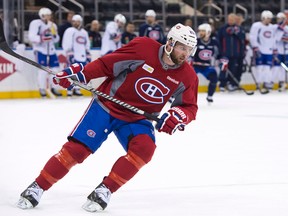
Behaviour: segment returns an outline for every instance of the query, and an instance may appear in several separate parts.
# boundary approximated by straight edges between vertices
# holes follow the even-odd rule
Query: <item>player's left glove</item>
[[[61,87],[69,89],[73,88],[73,83],[71,80],[77,81],[83,83],[87,84],[85,76],[83,73],[84,65],[83,67],[82,63],[74,63],[69,67],[65,69],[61,72],[57,73],[53,78],[53,82],[56,84],[60,85]]]
[[[226,72],[226,71],[228,68],[229,59],[225,57],[224,57],[220,59],[219,62],[220,71],[225,72]]]
[[[286,25],[287,20],[285,19],[281,21],[278,25],[278,29],[282,31],[283,31]]]
[[[159,132],[163,132],[167,133],[171,135],[177,130],[177,128],[182,131],[184,130],[184,126],[187,121],[187,117],[184,111],[179,107],[172,107],[172,108],[162,115],[160,119],[157,123],[155,127]]]

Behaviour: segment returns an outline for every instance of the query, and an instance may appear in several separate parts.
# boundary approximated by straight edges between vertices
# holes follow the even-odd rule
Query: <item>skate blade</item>
[[[88,199],[86,202],[86,203],[83,204],[82,208],[87,211],[90,212],[104,211],[103,210],[103,209],[99,204]]]
[[[33,206],[29,200],[25,198],[21,197],[20,198],[17,204],[16,204],[18,208],[25,209],[29,209],[33,208]]]

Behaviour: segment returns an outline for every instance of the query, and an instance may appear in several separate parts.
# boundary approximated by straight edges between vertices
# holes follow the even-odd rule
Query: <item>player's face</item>
[[[126,31],[130,33],[134,33],[135,29],[135,25],[133,24],[127,24],[126,29]]]
[[[173,62],[174,63],[180,65],[182,64],[188,59],[192,52],[192,48],[179,42],[177,42],[173,49],[172,53],[170,55],[171,59]]]
[[[73,20],[72,22],[72,26],[76,28],[79,28],[81,26],[81,22],[79,21],[77,21]]]
[[[43,16],[43,21],[47,22],[50,21],[52,17],[50,17],[52,16],[47,14]]]
[[[271,18],[266,18],[262,20],[263,24],[266,25],[270,24],[272,20]]]
[[[155,17],[153,16],[146,16],[146,22],[149,24],[153,24],[155,21]]]
[[[204,30],[199,30],[198,33],[198,37],[202,39],[204,39],[206,36],[206,31]]]

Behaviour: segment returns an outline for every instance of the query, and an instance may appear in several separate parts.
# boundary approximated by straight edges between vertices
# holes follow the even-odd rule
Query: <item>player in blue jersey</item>
[[[166,40],[163,29],[162,28],[156,21],[156,14],[154,10],[147,10],[145,14],[145,16],[146,22],[139,26],[139,35],[140,37],[145,36],[157,41],[162,44],[165,44]]]
[[[228,19],[227,23],[220,28],[218,32],[219,50],[221,54],[229,59],[228,68],[236,79],[236,81],[240,82],[243,71],[243,60],[245,56],[246,49],[245,40],[245,32],[243,28],[239,25],[237,25],[237,20],[238,18],[236,14],[232,13],[228,15]],[[225,72],[220,72],[219,78],[220,84],[220,91],[224,91],[227,83],[227,91],[234,91],[238,89],[238,85],[232,77],[227,75]]]
[[[196,73],[200,73],[209,80],[207,101],[210,103],[213,102],[213,95],[216,89],[218,78],[217,72],[215,66],[215,59],[219,59],[220,63],[219,65],[221,71],[226,71],[228,64],[228,59],[224,58],[220,58],[218,41],[215,39],[210,37],[212,29],[209,23],[205,23],[200,25],[199,25],[198,29],[197,50],[194,56],[193,63],[194,68]]]

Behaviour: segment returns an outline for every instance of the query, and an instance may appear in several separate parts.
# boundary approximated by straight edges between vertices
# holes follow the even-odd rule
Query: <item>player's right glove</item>
[[[184,129],[185,122],[187,121],[187,117],[183,110],[179,107],[172,107],[172,108],[162,115],[160,119],[157,123],[155,127],[159,132],[163,132],[167,133],[171,135],[178,129],[183,131]]]
[[[56,84],[60,85],[61,87],[69,89],[73,88],[73,83],[71,80],[77,81],[83,83],[87,84],[85,76],[83,73],[84,65],[83,67],[82,63],[74,63],[69,67],[65,69],[61,72],[57,73],[53,78],[53,82]]]
[[[67,52],[67,56],[68,64],[70,65],[74,63],[75,61],[74,57],[74,53],[72,51],[68,51],[70,52]]]
[[[258,47],[254,47],[252,48],[253,50],[253,54],[256,58],[260,58],[261,57],[261,53]]]

